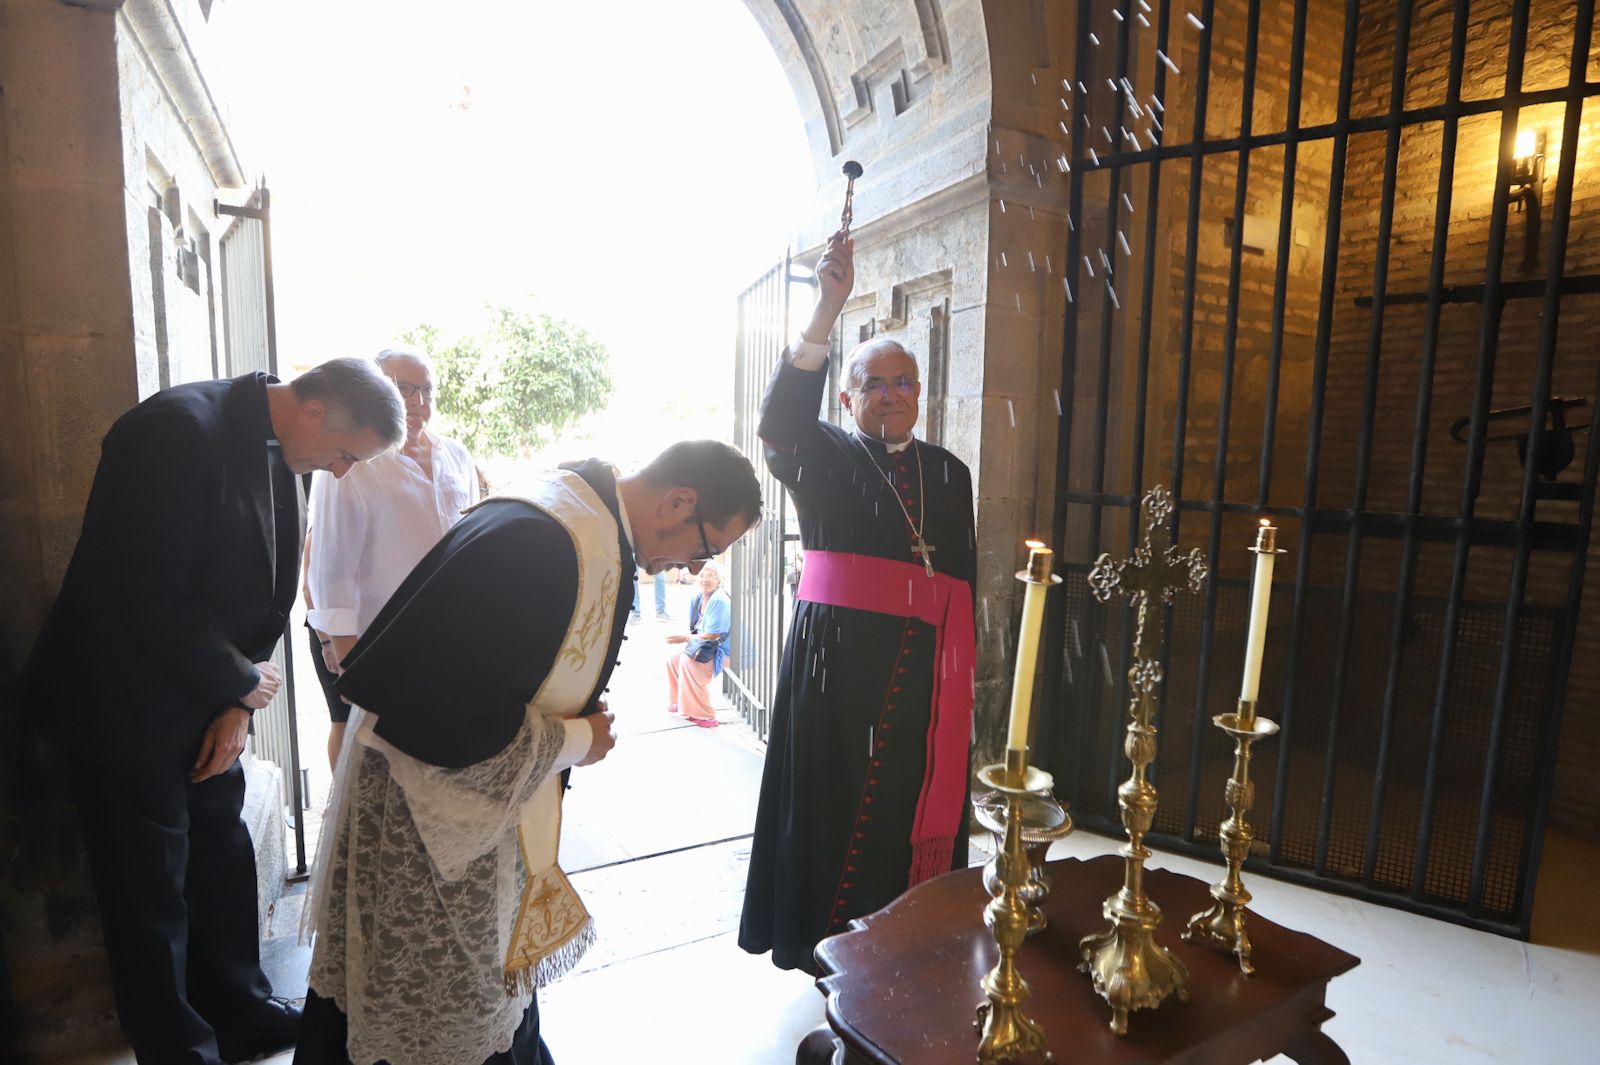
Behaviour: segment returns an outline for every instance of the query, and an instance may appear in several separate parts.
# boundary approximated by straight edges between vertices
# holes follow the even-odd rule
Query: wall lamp
[[[1527,214],[1524,244],[1524,254],[1521,270],[1525,272],[1537,272],[1540,240],[1541,209],[1546,147],[1546,135],[1543,131],[1519,130],[1515,140],[1513,164],[1507,180],[1510,195]]]

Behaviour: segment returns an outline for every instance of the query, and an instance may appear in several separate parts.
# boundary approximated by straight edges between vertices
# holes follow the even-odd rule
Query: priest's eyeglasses
[[[869,377],[863,385],[855,390],[864,395],[875,395],[882,400],[888,396],[891,387],[902,396],[909,396],[914,392],[918,384],[917,378],[907,375],[901,375],[891,379]]]
[[[408,402],[420,395],[424,403],[432,401],[434,390],[432,385],[421,385],[403,382],[396,382],[396,387],[404,401]]]
[[[694,516],[697,524],[699,536],[702,542],[702,555],[688,561],[685,566],[694,574],[698,574],[706,562],[713,560],[717,553],[711,547],[707,538],[703,520],[696,509]]]

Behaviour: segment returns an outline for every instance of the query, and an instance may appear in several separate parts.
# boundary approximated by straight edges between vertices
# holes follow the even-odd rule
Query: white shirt
[[[395,450],[354,466],[341,480],[321,471],[314,478],[311,499],[311,549],[308,567],[308,585],[313,608],[306,615],[311,626],[329,635],[360,636],[413,568],[480,495],[472,457],[459,442],[424,430],[432,444],[432,479],[427,477],[417,463]]]

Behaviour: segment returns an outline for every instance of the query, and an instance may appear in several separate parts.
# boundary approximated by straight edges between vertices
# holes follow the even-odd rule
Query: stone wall
[[[221,227],[212,207],[218,188],[243,184],[236,160],[181,34],[186,27],[202,53],[204,20],[199,3],[170,5],[149,0],[74,4],[0,0],[0,388],[12,399],[0,429],[0,843],[0,924],[9,989],[0,1055],[59,1056],[118,1039],[95,906],[88,887],[65,767],[14,701],[10,688],[66,570],[105,432],[118,415],[161,386],[213,376],[213,338],[221,324],[218,286],[209,273]]]
[[[134,361],[117,73],[115,15],[101,11],[17,0],[0,0],[0,387],[10,399],[0,436],[0,619],[0,796],[0,851],[7,865],[0,886],[7,969],[28,1051],[60,1053],[112,1037],[111,1004],[93,905],[82,870],[75,816],[64,788],[65,772],[9,697],[9,688],[52,599],[73,545],[104,430],[139,397]]]

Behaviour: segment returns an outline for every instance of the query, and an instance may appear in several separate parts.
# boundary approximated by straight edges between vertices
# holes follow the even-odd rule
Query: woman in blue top
[[[690,602],[690,633],[669,635],[666,640],[670,645],[685,644],[683,650],[669,649],[666,665],[669,689],[669,713],[682,713],[683,717],[701,727],[716,727],[717,721],[708,690],[711,682],[721,671],[729,656],[728,638],[731,622],[731,604],[727,594],[720,589],[720,575],[716,562],[707,562],[698,575],[701,594]]]

